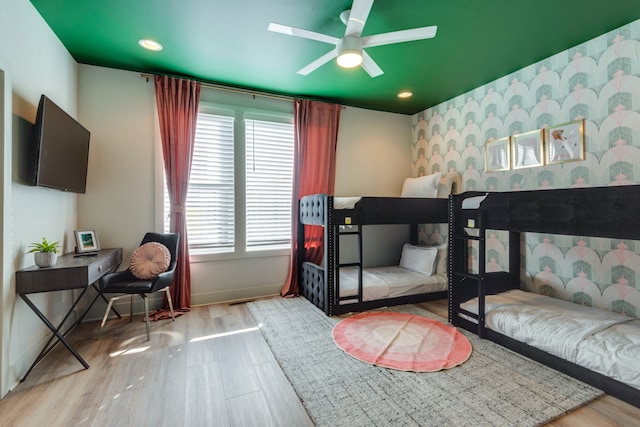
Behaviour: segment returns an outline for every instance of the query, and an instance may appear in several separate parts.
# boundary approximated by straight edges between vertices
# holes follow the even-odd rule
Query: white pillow
[[[453,183],[453,178],[448,176],[443,178],[439,182],[437,186],[437,193],[436,198],[448,198],[452,191]]]
[[[435,274],[447,274],[447,270],[448,250],[447,243],[438,246],[434,246],[437,250],[437,255],[435,265]]]
[[[409,178],[405,179],[402,190],[401,197],[410,197],[433,198],[437,196],[438,185],[441,175],[439,172],[434,174],[415,178]]]
[[[403,268],[430,276],[433,274],[434,266],[437,253],[437,247],[416,246],[406,243],[403,248],[399,266]]]

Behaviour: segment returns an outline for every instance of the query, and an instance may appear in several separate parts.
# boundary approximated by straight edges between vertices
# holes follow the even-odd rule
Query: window
[[[291,236],[291,212],[293,161],[293,124],[272,122],[261,120],[245,120],[246,160],[246,245],[247,249],[257,249],[262,247],[290,245]]]
[[[233,130],[234,119],[230,117],[201,113],[198,115],[194,149],[187,201],[187,218],[189,242],[191,248],[232,248],[235,244],[234,238],[235,220],[234,198],[235,194],[234,183],[234,134]]]
[[[200,108],[197,122],[190,183],[186,206],[186,214],[190,248],[196,253],[243,253],[253,251],[290,248],[291,236],[291,194],[292,190],[294,133],[291,114],[251,110],[244,108],[215,106],[204,103]],[[169,211],[168,196],[165,188],[165,231],[169,229]]]

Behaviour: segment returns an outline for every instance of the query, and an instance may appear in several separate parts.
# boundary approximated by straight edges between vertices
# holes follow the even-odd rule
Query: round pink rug
[[[432,372],[451,368],[463,363],[469,358],[472,349],[470,341],[454,327],[422,316],[395,312],[363,312],[341,320],[333,329],[333,338],[337,345],[348,354],[362,361],[383,367],[406,371],[423,372]]]

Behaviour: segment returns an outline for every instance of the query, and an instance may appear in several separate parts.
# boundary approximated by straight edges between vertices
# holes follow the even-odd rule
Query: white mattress
[[[357,196],[355,197],[334,197],[334,209],[353,209],[358,201],[360,201],[361,197]]]
[[[604,310],[584,306],[561,300],[519,290],[513,290],[497,295],[493,295],[485,297],[485,323],[488,328],[559,357],[621,381],[640,389],[640,366],[637,361],[640,360],[640,321],[629,317]],[[477,314],[477,297],[462,304],[461,308]]]
[[[369,268],[363,270],[363,301],[368,301],[429,292],[447,291],[447,279],[446,274],[436,274],[429,276],[396,266]],[[358,267],[353,267],[339,268],[340,274],[340,297],[356,296],[358,288]],[[348,300],[342,302],[352,302]]]

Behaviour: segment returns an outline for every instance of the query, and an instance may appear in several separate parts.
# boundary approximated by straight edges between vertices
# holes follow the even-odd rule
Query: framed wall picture
[[[76,253],[81,254],[91,253],[99,251],[100,247],[98,239],[96,234],[94,230],[85,230],[83,231],[75,231],[76,249]]]
[[[585,160],[585,137],[584,128],[585,126],[584,119],[574,121],[555,126],[549,127],[546,131],[546,138],[545,159],[547,164],[551,164],[572,161]]]
[[[543,165],[544,160],[543,155],[543,143],[544,133],[542,129],[532,131],[512,136],[511,144],[512,164],[512,168],[515,169],[539,166]]]
[[[485,142],[485,172],[501,171],[510,169],[510,156],[509,152],[510,146],[510,141],[511,137],[507,137]]]

